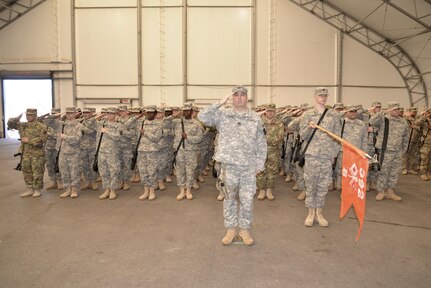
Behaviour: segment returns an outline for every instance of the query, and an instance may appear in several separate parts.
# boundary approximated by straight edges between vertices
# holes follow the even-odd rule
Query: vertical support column
[[[256,30],[256,23],[257,13],[256,0],[253,0],[252,2],[251,33],[251,83],[252,87],[251,100],[252,101],[254,106],[256,105],[256,77],[257,79],[256,72],[257,74],[256,67],[256,47],[257,43]]]
[[[335,103],[340,102],[342,102],[342,88],[343,90],[342,76],[343,68],[342,70],[343,64],[343,39],[344,35],[342,31],[337,30],[336,37],[336,84],[335,99]]]
[[[188,80],[187,76],[188,70],[187,47],[187,27],[188,23],[187,18],[187,0],[183,0],[183,7],[182,24],[183,32],[182,36],[183,62],[183,103],[187,103],[186,102],[188,98]]]
[[[73,91],[72,96],[73,97],[72,102],[74,106],[76,106],[77,90],[77,81],[76,77],[77,73],[76,68],[77,67],[76,62],[76,41],[75,20],[75,0],[71,0],[71,30],[72,54],[72,87]]]
[[[160,84],[160,105],[162,106],[166,105],[166,86],[165,88],[166,80],[166,51],[165,47],[166,31],[165,24],[166,26],[165,10],[164,5],[165,7],[165,0],[159,0],[160,5],[159,12],[159,62]]]
[[[142,9],[141,0],[137,0],[137,38],[138,36],[137,42],[138,48],[137,46],[137,50],[138,56],[137,54],[138,82],[138,101],[139,107],[143,106],[142,77]]]
[[[53,49],[52,62],[57,64],[57,70],[59,70],[59,63],[61,62],[60,55],[60,31],[59,20],[60,22],[59,15],[59,0],[52,0],[52,8],[53,30]],[[60,82],[62,81],[56,79],[58,72],[56,73],[51,72],[52,87],[53,101],[54,107],[59,107],[60,99],[61,99],[60,94],[61,89],[60,88]]]
[[[277,0],[270,0],[270,6],[269,41],[269,82],[270,86],[269,97],[268,96],[269,103],[275,103],[276,91],[275,84],[276,86],[276,62],[277,40]]]

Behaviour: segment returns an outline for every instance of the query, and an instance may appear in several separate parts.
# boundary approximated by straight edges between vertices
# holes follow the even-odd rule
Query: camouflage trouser
[[[314,156],[306,155],[305,158],[304,173],[304,177],[306,189],[306,193],[305,206],[309,208],[322,208],[325,203],[325,198],[328,191],[328,185],[332,179],[332,165],[331,160],[318,157]]]
[[[193,150],[189,150],[179,149],[179,150],[176,156],[176,161],[175,168],[177,180],[177,185],[180,187],[192,187],[195,180],[195,176],[197,164],[197,153]]]
[[[294,169],[295,169],[294,165],[291,161],[292,154],[292,150],[290,145],[292,145],[292,143],[286,143],[286,145],[287,145],[284,159],[282,159],[282,164],[284,168],[286,174],[294,173]]]
[[[46,167],[48,174],[49,178],[54,182],[60,179],[59,175],[61,174],[55,172],[55,166],[56,162],[57,150],[55,149],[45,149],[45,157]]]
[[[377,184],[377,192],[383,192],[390,188],[393,189],[396,187],[399,175],[402,169],[402,156],[401,152],[392,152],[386,151],[384,155],[384,159],[379,172]]]
[[[173,149],[170,145],[167,151],[168,158],[167,159],[168,165],[167,163],[166,172],[166,176],[169,176],[173,174],[173,165],[172,165],[174,158],[174,147]]]
[[[172,166],[172,162],[169,162],[169,153],[171,149],[170,147],[165,147],[158,151],[157,162],[158,160],[157,169],[157,180],[162,180],[167,179],[165,178],[171,174],[169,174],[168,166]]]
[[[256,174],[255,167],[241,165],[227,164],[221,163],[220,178],[225,185],[226,196],[223,203],[224,215],[224,226],[229,229],[239,226],[240,229],[250,229],[253,218],[253,198],[256,192]],[[238,210],[238,203],[239,205],[239,213]]]
[[[133,151],[131,147],[124,147],[120,149],[120,155],[119,155],[121,163],[121,180],[129,182],[132,174],[131,168],[131,164],[133,156]]]
[[[333,172],[335,185],[336,187],[341,188],[342,176],[342,163],[343,153],[341,150],[336,160],[335,168]]]
[[[157,184],[157,175],[158,155],[159,151],[144,151],[146,152],[138,151],[137,165],[139,170],[141,181],[146,187],[151,187],[156,188]]]
[[[371,166],[368,171],[367,180],[368,183],[372,183],[370,182],[376,183],[378,178],[379,171],[374,170],[373,167],[374,166]],[[374,146],[370,145],[368,145],[367,153],[372,157],[373,157],[375,153],[375,149]]]
[[[294,166],[294,179],[296,183],[296,185],[300,191],[304,191],[305,189],[304,173],[303,168],[298,165],[298,163],[295,163]]]
[[[102,179],[102,187],[104,190],[107,189],[115,190],[119,188],[121,181],[120,159],[118,154],[114,154],[99,152],[98,157],[98,161],[99,173]]]
[[[39,190],[43,189],[43,179],[45,168],[45,156],[43,155],[34,156],[24,153],[21,163],[21,170],[24,176],[24,180],[28,188],[33,188]]]
[[[97,173],[94,172],[92,168],[94,162],[96,149],[92,149],[81,149],[80,156],[81,160],[82,172],[85,180],[90,181],[95,181],[97,178]]]
[[[81,174],[82,169],[81,164],[79,152],[75,154],[65,154],[60,152],[59,161],[59,169],[62,176],[62,182],[64,187],[66,188],[70,186],[79,186]]]
[[[199,173],[202,173],[205,169],[205,168],[208,164],[208,163],[211,158],[211,150],[209,146],[203,146],[201,150],[201,157],[200,161],[198,165],[198,169]],[[210,144],[209,142],[208,145]]]
[[[420,142],[411,142],[408,150],[403,157],[402,169],[413,170],[416,168],[419,156]]]
[[[196,155],[196,164],[195,168],[194,179],[197,179],[200,174],[199,165],[200,161],[201,163],[202,155],[202,149],[199,147],[198,147],[195,153]]]
[[[431,143],[424,143],[422,147],[420,149],[420,160],[421,158],[420,165],[420,172],[421,174],[425,174],[430,170],[429,163],[431,159],[430,158],[431,147]]]
[[[269,148],[268,151],[264,169],[256,178],[257,189],[261,189],[272,188],[274,187],[274,181],[276,178],[278,173],[279,163],[280,156],[278,148]]]

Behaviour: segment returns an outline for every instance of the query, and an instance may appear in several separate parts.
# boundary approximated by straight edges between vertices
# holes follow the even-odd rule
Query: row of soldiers
[[[398,201],[402,198],[395,194],[394,190],[400,171],[404,174],[420,174],[421,180],[429,181],[431,142],[431,109],[425,107],[419,115],[416,107],[411,107],[405,113],[398,103],[390,102],[384,112],[380,101],[375,101],[369,109],[364,110],[361,105],[350,105],[346,106],[342,103],[337,103],[328,109],[340,114],[340,127],[339,136],[371,155],[377,157],[377,162],[369,168],[367,191],[371,189],[377,190],[376,200],[382,200],[386,198]],[[298,107],[290,106],[275,109],[275,104],[267,104],[256,107],[256,111],[261,114],[265,126],[268,148],[267,161],[265,165],[265,172],[257,176],[258,200],[266,199],[274,200],[273,190],[275,177],[278,172],[280,176],[286,175],[285,182],[295,181],[293,191],[299,191],[298,200],[305,200],[306,189],[303,173],[303,169],[298,162],[306,143],[300,137],[300,122],[304,113],[313,108],[307,104],[303,104]],[[328,184],[329,190],[341,190],[342,151],[341,148],[333,162],[333,173]],[[386,125],[384,119],[388,120]]]
[[[207,164],[212,157],[215,141],[215,130],[205,126],[195,119],[199,109],[190,105],[186,105],[181,109],[174,107],[163,108],[149,105],[145,110],[136,107],[128,110],[126,105],[115,108],[106,108],[97,114],[94,108],[86,107],[81,111],[73,107],[68,107],[65,114],[61,114],[59,109],[53,108],[50,115],[44,115],[34,120],[39,123],[43,123],[46,134],[46,142],[42,144],[50,183],[46,189],[66,189],[59,197],[78,197],[80,190],[90,189],[98,190],[97,177],[101,178],[103,191],[99,199],[116,199],[119,189],[129,190],[131,182],[142,182],[145,187],[140,199],[155,199],[155,189],[165,190],[164,182],[171,182],[172,168],[175,162],[178,185],[180,189],[177,199],[193,199],[192,188],[198,189],[197,179],[202,180],[202,174],[206,174],[208,169]],[[374,102],[366,112],[360,105],[345,106],[341,103],[337,103],[330,109],[343,115],[340,136],[371,155],[388,155],[394,150],[403,150],[405,146],[407,152],[403,153],[402,174],[417,174],[418,167],[422,180],[430,180],[428,176],[431,146],[430,122],[431,110],[426,107],[418,116],[417,108],[413,107],[403,114],[398,104],[387,107],[391,109],[396,108],[400,117],[404,116],[403,122],[408,124],[408,136],[407,145],[391,139],[393,135],[400,138],[394,127],[390,126],[385,149],[382,153],[384,123],[382,116],[389,114],[382,112],[381,102]],[[305,144],[299,135],[301,115],[311,108],[307,103],[297,107],[276,108],[273,103],[256,107],[256,112],[261,115],[265,127],[268,153],[264,171],[257,176],[258,199],[274,199],[273,191],[276,174],[286,175],[285,182],[296,181],[293,190],[299,191],[298,200],[305,200],[305,183],[302,168],[298,161]],[[341,168],[342,150],[334,160],[332,180],[328,186],[341,190]],[[375,189],[379,192],[384,187],[378,187],[379,166],[369,168],[368,189]],[[21,195],[25,197],[40,194],[41,184],[33,185],[26,180],[28,190]],[[21,149],[28,156],[34,153],[38,155],[43,151],[24,143]],[[9,120],[9,127],[20,130],[22,140],[24,133],[18,125],[20,116]],[[389,193],[387,198],[402,200],[397,194]],[[27,109],[27,116],[35,116],[35,109]],[[223,200],[224,196],[221,191],[217,200]],[[25,179],[41,179],[41,177],[25,177]],[[381,192],[376,199],[383,199]],[[395,166],[396,159],[390,164]],[[80,185],[81,177],[85,181]],[[97,173],[93,168],[99,168]],[[25,152],[24,145],[28,146]],[[44,166],[41,162],[38,166]]]
[[[126,106],[102,109],[101,113],[96,114],[94,108],[85,107],[81,112],[74,107],[68,107],[63,115],[58,109],[53,108],[51,113],[36,118],[37,109],[27,109],[27,123],[19,121],[22,115],[8,120],[9,129],[19,129],[21,140],[34,127],[31,135],[44,135],[38,148],[22,141],[22,168],[28,189],[21,197],[33,196],[38,198],[43,185],[43,170],[34,171],[25,164],[35,149],[41,157],[37,160],[42,168],[45,162],[50,182],[46,189],[66,189],[60,196],[75,198],[79,196],[79,191],[89,189],[98,190],[97,177],[101,178],[103,191],[99,199],[116,199],[119,189],[128,190],[131,182],[142,182],[144,186],[143,192],[139,199],[155,200],[155,189],[165,190],[164,182],[172,182],[173,162],[180,191],[176,199],[194,199],[191,190],[200,188],[196,180],[203,181],[202,175],[207,174],[207,165],[211,158],[215,130],[204,126],[195,119],[199,109],[190,105],[179,108],[162,108],[151,105],[143,109],[133,108],[129,111]]]

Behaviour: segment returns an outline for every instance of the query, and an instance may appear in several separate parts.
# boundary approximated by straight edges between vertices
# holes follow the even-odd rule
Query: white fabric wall
[[[164,1],[168,7],[162,10],[154,6],[160,5],[160,0],[141,0],[141,26],[138,27],[137,0],[75,0],[75,38],[72,37],[70,0],[52,0],[44,3],[0,32],[0,68],[7,70],[32,70],[67,71],[56,74],[65,79],[55,81],[56,106],[65,107],[74,104],[84,106],[119,105],[119,100],[124,98],[131,99],[131,106],[154,104],[182,105],[184,101],[194,101],[202,106],[226,95],[234,84],[256,85],[256,89],[250,88],[250,99],[256,105],[270,102],[269,73],[269,0],[188,0],[187,21],[183,21],[185,15],[181,0]],[[335,103],[336,65],[336,30],[288,1],[278,0],[277,5],[276,60],[276,75],[275,102],[278,106],[312,102],[313,86],[328,86],[331,93],[329,104]],[[404,106],[409,106],[407,90],[403,88],[404,84],[397,72],[386,60],[345,35],[344,42],[342,83],[347,86],[341,90],[343,102],[369,105],[373,100],[398,101]],[[71,76],[73,52],[76,56],[76,93],[75,97]],[[256,30],[253,29],[254,11],[256,12]],[[56,18],[55,3],[59,4]],[[139,54],[139,42],[143,46]],[[140,57],[143,65],[137,65]],[[233,7],[212,7],[216,5]],[[255,11],[251,6],[256,2]],[[161,41],[161,29],[164,33]]]

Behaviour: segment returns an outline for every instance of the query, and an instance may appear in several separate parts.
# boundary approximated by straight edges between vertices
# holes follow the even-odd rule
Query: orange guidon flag
[[[345,216],[353,203],[354,210],[358,219],[360,224],[355,242],[359,239],[363,224],[365,212],[366,196],[366,181],[368,169],[368,161],[363,155],[366,153],[348,143],[343,143],[342,175],[342,198],[340,212],[340,220]]]

